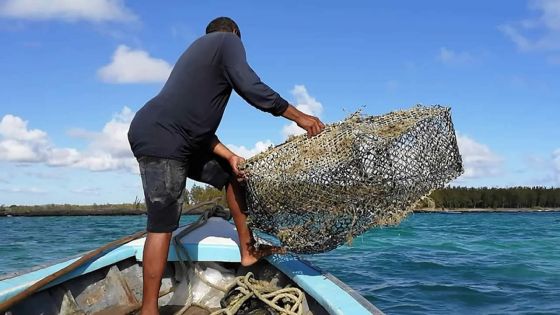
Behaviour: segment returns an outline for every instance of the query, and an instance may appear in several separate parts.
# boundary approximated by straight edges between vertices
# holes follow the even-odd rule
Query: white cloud
[[[164,82],[168,77],[173,67],[164,60],[151,57],[148,53],[142,50],[134,50],[125,45],[119,45],[113,55],[111,63],[99,69],[97,73],[99,78],[104,82],[113,83],[143,83]]]
[[[104,125],[103,129],[99,132],[82,131],[82,135],[87,135],[87,138],[90,142],[85,152],[81,154],[80,159],[72,165],[84,168],[94,171],[102,171],[122,169],[128,170],[134,172],[138,171],[137,163],[133,156],[128,142],[127,133],[134,114],[128,107],[124,107],[120,113],[115,114],[111,120]]]
[[[32,143],[28,143],[22,142],[16,140],[8,139],[0,141],[0,158],[4,160],[22,162],[30,162],[39,161],[40,159],[39,153],[35,151]]]
[[[438,56],[437,54],[437,59],[444,64],[449,65],[458,65],[471,63],[474,60],[471,54],[467,52],[462,52],[454,51],[445,47],[441,47]]]
[[[0,121],[0,160],[4,160],[18,162],[44,162],[49,165],[55,166],[68,164],[76,161],[79,154],[75,149],[63,148],[56,148],[50,143],[47,133],[38,129],[27,129],[28,122],[19,117],[7,114]]]
[[[535,20],[524,21],[529,26],[532,24],[541,24],[552,30],[560,31],[560,3],[556,0],[534,0],[530,2],[530,7],[534,10],[540,11],[541,15]]]
[[[127,138],[127,132],[134,113],[125,106],[122,111],[114,116],[103,128],[100,132],[83,131],[77,134],[86,137],[89,143],[86,149],[82,151],[72,148],[57,148],[50,141],[46,132],[36,129],[27,129],[28,122],[18,117],[11,115],[4,116],[0,122],[0,160],[22,163],[43,163],[50,166],[66,166],[83,168],[95,171],[103,171],[123,169],[133,172],[138,172],[137,164],[130,150]]]
[[[45,140],[46,138],[46,133],[40,130],[36,129],[28,130],[27,127],[28,122],[23,120],[19,117],[8,114],[4,116],[0,122],[0,135],[4,137],[16,140],[28,141]]]
[[[271,140],[266,140],[264,141],[258,141],[253,148],[248,148],[242,145],[241,146],[229,144],[228,143],[227,147],[236,154],[240,156],[245,158],[249,158],[257,154],[266,150],[270,147],[274,145],[273,144]]]
[[[105,152],[111,154],[112,156],[120,158],[125,157],[130,157],[131,153],[127,135],[130,124],[135,114],[128,107],[124,107],[121,112],[116,114],[109,122],[105,124],[101,132],[92,134],[93,142],[92,140],[91,147],[92,151],[97,152]]]
[[[295,98],[296,102],[295,107],[299,110],[307,114],[315,116],[319,116],[322,114],[323,108],[322,104],[315,99],[314,97],[310,96],[305,86],[303,85],[295,85],[291,92]],[[296,123],[293,122],[283,127],[282,133],[285,138],[294,135],[304,134],[305,132],[302,128],[298,127]]]
[[[124,5],[123,0],[7,0],[0,3],[0,15],[7,17],[34,20],[52,20],[75,21],[82,20],[94,22],[106,22],[111,21],[122,22],[133,21],[138,18]]]
[[[531,50],[534,45],[530,41],[530,40],[523,35],[519,33],[519,31],[514,26],[510,25],[503,25],[498,28],[513,42],[520,50],[525,51]]]
[[[49,151],[46,162],[50,166],[66,166],[74,164],[78,162],[82,157],[79,151],[72,148],[51,148]]]
[[[486,177],[496,176],[502,174],[502,169],[503,159],[491,150],[487,145],[476,142],[475,140],[465,135],[458,134],[457,139],[459,148],[462,158],[465,171],[461,178],[464,179]]]
[[[298,135],[305,134],[305,131],[301,128],[294,122],[291,122],[290,124],[283,127],[282,132],[284,138],[287,138],[294,135]]]
[[[48,192],[46,190],[34,187],[22,187],[24,188],[18,187],[13,187],[9,188],[0,188],[0,192],[1,191],[12,193],[19,193],[30,194],[28,193],[35,194],[43,194]]]
[[[531,0],[529,3],[529,8],[536,13],[533,17],[499,26],[499,30],[503,32],[510,40],[512,40],[519,50],[526,52],[534,51],[539,52],[550,53],[554,56],[549,56],[548,60],[553,64],[556,59],[557,53],[560,52],[560,1],[556,0]]]
[[[27,129],[28,122],[16,116],[7,114],[0,121],[0,159],[9,161],[24,162],[33,162],[42,160],[45,156],[49,148],[47,134],[41,130],[35,129]]]
[[[78,162],[73,165],[84,168],[88,169],[92,171],[108,171],[113,170],[124,169],[128,170],[132,172],[137,172],[138,166],[134,158],[129,158],[125,159],[121,158],[116,158],[110,154],[104,153],[95,153],[95,154],[82,157]]]

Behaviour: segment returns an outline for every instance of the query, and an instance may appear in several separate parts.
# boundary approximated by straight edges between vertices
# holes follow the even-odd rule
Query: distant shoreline
[[[560,188],[546,187],[525,187],[497,188],[481,187],[477,188],[469,187],[451,187],[434,190],[428,195],[421,198],[412,207],[417,208],[412,212],[419,213],[442,213],[446,214],[467,213],[521,213],[560,212]],[[132,203],[75,205],[76,204],[6,205],[0,205],[0,217],[13,216],[106,216],[129,215],[142,215],[146,213],[145,204],[137,197]],[[220,204],[225,207],[225,193],[210,186],[195,186],[185,192],[188,202],[184,206],[183,215],[190,204],[196,204],[221,198]],[[189,214],[198,214],[203,212],[199,209],[195,212],[189,212]]]
[[[43,212],[20,212],[4,213],[0,213],[0,217],[25,217],[58,216],[121,216],[125,215],[130,216],[145,215],[146,213],[145,211],[139,212],[126,211],[98,212],[69,211],[59,211],[61,212],[53,211]]]
[[[26,217],[49,216],[111,216],[134,215],[142,215],[146,214],[146,210],[142,208],[137,209],[117,208],[110,207],[108,208],[100,208],[94,209],[90,208],[80,209],[58,209],[52,206],[45,208],[35,206],[35,209],[14,209],[6,208],[0,209],[0,217]],[[560,212],[560,208],[531,208],[505,209],[499,208],[495,209],[491,208],[468,208],[446,209],[433,209],[424,208],[412,210],[415,213],[462,214],[467,213],[523,213],[546,212]],[[201,214],[205,209],[197,209],[195,211],[191,211],[187,214]],[[183,215],[187,213],[183,209]]]
[[[146,210],[142,208],[136,209],[117,208],[99,209],[57,209],[54,207],[50,207],[47,209],[37,207],[39,209],[15,209],[11,210],[8,208],[0,209],[0,217],[29,217],[52,216],[112,216],[135,215],[146,215]],[[206,209],[195,209],[194,211],[190,210],[188,214],[200,214]],[[185,209],[184,209],[182,214],[186,214]]]
[[[415,213],[446,213],[450,214],[465,213],[522,213],[545,212],[560,212],[560,208],[467,208],[447,209],[448,208],[441,209],[431,209],[424,208],[412,210]]]

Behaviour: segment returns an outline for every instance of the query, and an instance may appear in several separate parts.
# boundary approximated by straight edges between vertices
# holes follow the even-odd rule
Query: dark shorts
[[[147,232],[173,232],[178,226],[184,199],[184,194],[187,177],[197,181],[209,184],[219,189],[223,188],[228,182],[232,175],[232,170],[227,161],[210,153],[191,156],[188,160],[183,161],[147,156],[138,158],[148,216],[147,227]]]

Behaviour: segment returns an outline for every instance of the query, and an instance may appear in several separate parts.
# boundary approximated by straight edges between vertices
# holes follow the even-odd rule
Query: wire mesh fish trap
[[[463,172],[461,157],[458,148],[449,108],[438,106],[417,106],[408,110],[396,111],[380,116],[363,116],[357,113],[338,123],[328,125],[320,135],[309,139],[304,135],[295,137],[248,160],[245,166],[248,176],[246,183],[246,197],[251,227],[276,236],[287,249],[297,253],[317,253],[331,250],[373,227],[397,224],[410,212],[413,204],[433,189],[440,188]]]

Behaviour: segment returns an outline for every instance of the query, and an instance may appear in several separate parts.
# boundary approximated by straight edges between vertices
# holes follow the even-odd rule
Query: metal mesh
[[[295,137],[248,160],[245,167],[248,174],[246,196],[249,213],[249,223],[251,227],[276,236],[287,249],[297,253],[316,253],[331,250],[373,227],[399,223],[411,210],[412,204],[434,189],[442,187],[463,172],[462,163],[457,144],[449,108],[438,106],[429,107],[417,106],[408,110],[392,112],[381,116],[363,116],[357,113],[341,122],[328,125],[320,135],[309,139],[304,135]]]

